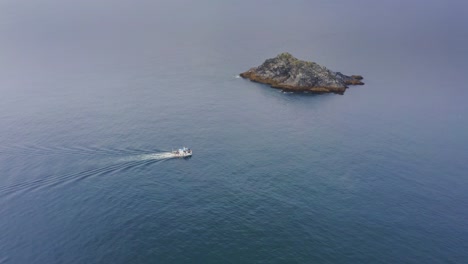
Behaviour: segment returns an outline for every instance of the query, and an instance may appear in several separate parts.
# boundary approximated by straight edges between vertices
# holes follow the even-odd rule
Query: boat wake
[[[80,181],[88,178],[102,176],[117,173],[120,171],[125,171],[133,168],[147,165],[177,157],[172,152],[161,152],[159,153],[155,153],[135,155],[119,158],[113,158],[109,160],[110,165],[73,173],[57,175],[51,175],[43,177],[34,180],[26,181],[5,186],[0,186],[0,197],[16,195],[25,192],[30,192],[39,189],[48,188]]]
[[[124,162],[135,161],[140,161],[157,160],[161,160],[174,158],[176,157],[173,153],[169,152],[163,152],[161,153],[156,153],[137,155],[131,156],[120,159],[120,161]]]
[[[46,155],[50,156],[57,155],[63,156],[64,155],[78,155],[85,156],[94,155],[107,156],[111,156],[134,155],[143,153],[148,154],[156,152],[162,152],[162,150],[155,149],[129,148],[115,148],[100,146],[77,146],[69,145],[53,146],[31,145],[13,145],[9,146],[0,146],[0,154],[4,156],[12,156],[16,157],[21,156],[42,156]]]

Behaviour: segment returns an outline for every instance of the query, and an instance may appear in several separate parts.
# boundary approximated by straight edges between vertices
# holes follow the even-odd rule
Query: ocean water
[[[0,263],[390,263],[468,263],[468,142],[467,87],[468,5],[460,1],[253,1],[82,1],[1,1],[0,5]],[[238,74],[284,51],[344,73],[364,75],[366,86],[350,87],[344,95],[289,94],[238,78]],[[165,152],[183,145],[192,148],[195,154],[189,159],[166,159]]]

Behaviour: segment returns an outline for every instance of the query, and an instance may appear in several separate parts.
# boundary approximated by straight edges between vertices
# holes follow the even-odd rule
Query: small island
[[[294,92],[329,93],[343,94],[349,85],[364,85],[362,81],[363,77],[359,75],[354,75],[348,76],[338,72],[334,72],[316,63],[304,61],[298,59],[288,53],[283,53],[272,59],[267,59],[263,64],[240,74],[241,77],[248,79],[252,81],[270,85],[273,88],[281,89],[285,91]]]

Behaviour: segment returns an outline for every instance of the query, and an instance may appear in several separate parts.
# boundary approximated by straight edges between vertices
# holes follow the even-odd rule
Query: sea
[[[33,1],[2,0],[0,6],[0,264],[111,263],[468,263],[468,77],[468,3],[454,0],[403,1],[339,0],[246,1],[54,0]],[[238,74],[286,51],[300,59],[316,62],[342,74],[363,74],[365,86],[351,86],[344,95],[288,93],[240,78]],[[186,146],[194,151],[191,158],[168,159],[168,151]]]

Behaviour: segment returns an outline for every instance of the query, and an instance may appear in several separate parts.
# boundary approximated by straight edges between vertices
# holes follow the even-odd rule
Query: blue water
[[[0,10],[0,263],[464,263],[468,262],[468,129],[466,75],[468,68],[467,5],[456,1],[355,1],[236,1],[228,2],[200,1],[63,1],[2,1]],[[237,74],[286,50],[299,58],[314,61],[345,74],[362,74],[367,85],[349,88],[344,95],[305,95],[289,94],[238,78]],[[194,157],[187,159],[163,159],[161,154],[183,145],[193,149]]]

